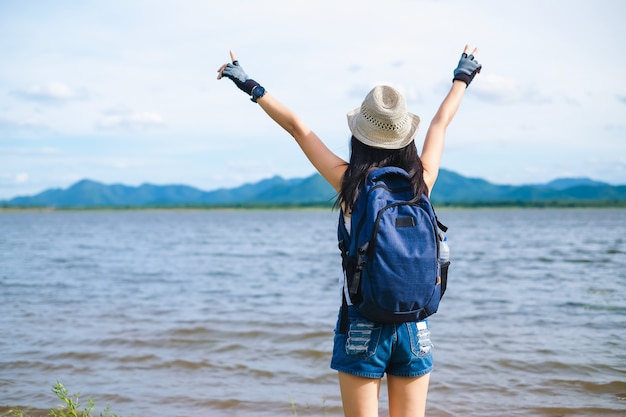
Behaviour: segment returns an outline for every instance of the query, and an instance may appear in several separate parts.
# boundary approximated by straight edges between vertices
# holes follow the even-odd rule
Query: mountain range
[[[0,202],[0,207],[54,207],[58,208],[121,207],[178,207],[298,205],[332,205],[337,194],[318,173],[305,178],[287,179],[278,176],[233,188],[223,188],[211,191],[204,191],[187,185],[162,185],[144,184],[136,187],[119,184],[109,185],[86,179],[78,182],[65,189],[50,189],[31,196],[22,196]],[[626,185],[615,186],[586,178],[562,178],[543,184],[515,186],[511,185],[497,185],[482,179],[465,177],[452,171],[441,169],[432,196],[433,204],[483,205],[507,205],[592,204],[597,203],[626,205]]]

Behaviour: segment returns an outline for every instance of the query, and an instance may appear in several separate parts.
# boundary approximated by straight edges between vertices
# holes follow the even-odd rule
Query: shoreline
[[[66,211],[147,211],[151,210],[178,211],[228,211],[232,210],[243,211],[284,210],[336,210],[331,203],[286,203],[284,204],[244,204],[222,205],[155,205],[133,206],[22,206],[0,205],[0,212],[22,212],[26,211],[41,212]],[[626,201],[615,200],[611,201],[597,200],[550,200],[542,201],[485,201],[463,202],[445,202],[431,201],[434,207],[440,209],[444,208],[461,209],[523,209],[527,208],[544,209],[555,209],[588,208],[601,209],[626,208]]]
[[[50,415],[50,410],[55,410],[54,408],[49,410],[37,408],[29,406],[14,406],[0,405],[0,417],[45,417]]]

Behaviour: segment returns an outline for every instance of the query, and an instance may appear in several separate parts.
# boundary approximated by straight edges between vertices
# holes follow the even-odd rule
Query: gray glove
[[[465,82],[467,87],[471,83],[476,74],[481,72],[482,65],[478,63],[475,59],[474,55],[468,55],[467,53],[463,52],[458,64],[454,72],[454,76],[453,80],[459,80]]]
[[[256,99],[260,98],[265,92],[264,88],[260,86],[260,84],[252,79],[250,79],[237,60],[232,63],[228,63],[222,72],[222,75],[232,80],[238,88],[252,97],[252,101],[256,102]]]

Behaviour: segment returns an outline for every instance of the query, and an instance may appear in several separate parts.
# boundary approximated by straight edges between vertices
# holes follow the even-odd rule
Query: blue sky
[[[216,69],[229,59],[228,50],[233,48],[246,71],[276,97],[296,111],[336,153],[347,158],[349,134],[344,114],[357,106],[374,84],[387,83],[405,92],[410,110],[422,117],[422,125],[416,139],[420,148],[428,124],[450,85],[452,71],[465,44],[480,47],[478,58],[485,68],[471,86],[449,131],[442,166],[467,176],[480,177],[499,184],[541,183],[560,177],[584,177],[626,185],[626,55],[624,51],[626,3],[618,0],[550,1],[369,0],[281,0],[221,2],[192,0],[27,1],[1,0],[0,11],[0,199],[33,194],[49,188],[66,187],[83,178],[114,184],[187,184],[206,190],[229,187],[274,176],[305,177],[315,172],[292,140],[227,80],[216,81]]]

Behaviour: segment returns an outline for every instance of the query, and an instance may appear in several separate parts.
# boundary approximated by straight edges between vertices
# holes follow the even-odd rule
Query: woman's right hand
[[[475,54],[478,52],[478,48],[474,49],[471,54],[468,55],[469,49],[469,45],[466,45],[458,64],[454,72],[454,76],[453,80],[457,80],[465,82],[466,86],[470,84],[477,73],[480,73],[482,66],[475,58]]]

